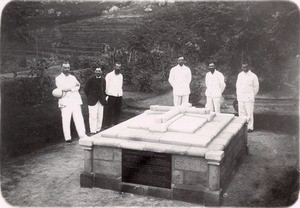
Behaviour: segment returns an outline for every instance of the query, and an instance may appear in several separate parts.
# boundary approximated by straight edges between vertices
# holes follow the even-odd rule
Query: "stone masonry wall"
[[[207,181],[208,167],[204,158],[196,157],[183,156],[177,155],[173,155],[172,158],[172,185],[200,185],[205,187],[207,185]]]
[[[120,188],[121,177],[122,171],[122,150],[117,148],[106,147],[100,146],[94,146],[93,158],[93,166],[95,175],[94,178],[94,187],[96,187],[114,190],[119,190]]]
[[[234,170],[237,166],[241,159],[246,153],[247,149],[247,143],[245,135],[245,127],[244,127],[239,130],[239,131],[232,139],[224,151],[225,153],[223,160],[221,164],[221,170],[220,174],[221,182],[221,187],[228,185],[225,183],[231,180],[227,180],[232,174]]]

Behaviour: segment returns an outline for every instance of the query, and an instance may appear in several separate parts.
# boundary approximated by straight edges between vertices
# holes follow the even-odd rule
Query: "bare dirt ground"
[[[14,206],[37,207],[51,206],[62,207],[120,206],[152,206],[183,207],[200,206],[200,205],[182,202],[135,195],[96,188],[80,188],[79,178],[80,174],[83,169],[83,150],[76,141],[71,144],[61,143],[41,149],[35,152],[6,160],[2,163],[1,172],[1,182],[2,194],[4,198],[9,204]],[[223,202],[223,206],[244,206],[248,207],[257,206],[269,206],[273,207],[291,205],[298,197],[298,186],[295,180],[295,173],[297,181],[298,175],[298,149],[299,145],[298,136],[272,132],[268,131],[255,131],[249,135],[248,141],[249,147],[249,154],[240,167],[232,176],[232,181],[224,193]]]

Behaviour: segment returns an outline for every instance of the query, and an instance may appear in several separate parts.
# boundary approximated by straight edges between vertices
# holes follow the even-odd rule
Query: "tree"
[[[131,32],[128,37],[128,46],[129,50],[135,50],[142,53],[153,54],[153,51],[159,51],[165,56],[160,56],[161,62],[167,62],[170,60],[174,60],[179,56],[185,56],[192,68],[198,67],[200,63],[214,62],[231,71],[226,74],[236,76],[242,61],[245,60],[254,67],[255,71],[262,79],[267,78],[268,82],[271,86],[279,86],[280,77],[279,74],[286,68],[285,65],[292,57],[296,57],[299,52],[299,11],[296,5],[290,2],[177,2],[174,6],[163,8],[159,11],[154,12],[152,16],[147,16]],[[155,73],[164,69],[154,62]]]
[[[12,40],[23,41],[28,41],[30,37],[27,26],[28,26],[29,19],[39,14],[39,9],[43,8],[42,7],[42,3],[38,1],[12,1],[7,4],[3,10],[2,15],[2,19],[1,23],[2,27],[2,31],[6,36],[8,38]]]

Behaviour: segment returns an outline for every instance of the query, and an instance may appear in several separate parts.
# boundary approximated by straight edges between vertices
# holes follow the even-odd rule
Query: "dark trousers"
[[[115,125],[119,123],[121,111],[122,101],[122,97],[109,96],[108,98],[107,113],[106,123],[107,127],[109,127]]]

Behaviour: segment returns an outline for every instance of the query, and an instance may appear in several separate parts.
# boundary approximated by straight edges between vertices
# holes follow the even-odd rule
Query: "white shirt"
[[[224,81],[224,77],[222,73],[216,70],[215,69],[214,73],[208,72],[206,75],[205,79],[205,83],[207,88],[205,94],[208,97],[215,97],[217,98],[222,97],[222,94],[226,86],[225,82]]]
[[[106,94],[110,96],[121,97],[123,94],[122,85],[123,87],[123,75],[121,74],[116,75],[114,70],[113,72],[108,73],[105,78],[106,80]]]
[[[259,89],[259,84],[257,76],[251,71],[249,70],[246,74],[244,71],[240,72],[237,79],[236,86],[237,100],[239,101],[254,102],[255,98],[255,95],[258,93]]]
[[[180,66],[181,65],[176,65],[178,66],[173,67],[170,71],[169,79],[168,80],[171,85],[173,88],[173,94],[176,95],[189,95],[190,93],[190,85],[189,87],[191,80],[191,73],[190,68],[189,68],[184,65]]]
[[[67,76],[62,73],[60,75],[55,78],[57,88],[61,89],[61,90],[65,91],[63,97],[58,100],[58,105],[61,109],[61,107],[65,107],[71,105],[82,105],[82,101],[81,97],[79,93],[80,84],[77,80],[76,77],[70,74]]]

